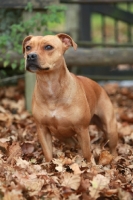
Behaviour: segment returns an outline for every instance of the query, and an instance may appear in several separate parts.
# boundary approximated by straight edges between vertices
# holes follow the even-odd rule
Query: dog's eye
[[[26,46],[26,49],[28,52],[31,48],[31,46]]]
[[[48,45],[43,48],[46,50],[52,50],[54,48],[50,45]]]

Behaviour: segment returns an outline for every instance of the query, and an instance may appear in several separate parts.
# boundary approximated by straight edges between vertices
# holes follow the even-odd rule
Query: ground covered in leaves
[[[127,88],[121,87],[117,84],[106,84],[104,87],[108,93],[114,105],[116,116],[118,123],[119,142],[118,145],[118,156],[115,158],[109,153],[106,147],[100,147],[102,134],[94,125],[90,125],[91,146],[93,154],[92,161],[88,164],[82,157],[80,148],[74,149],[53,138],[54,154],[54,158],[50,163],[46,163],[40,146],[38,142],[35,123],[30,113],[25,110],[24,87],[24,81],[20,80],[17,86],[4,87],[0,87],[0,199],[9,200],[25,200],[30,199],[63,200],[67,199],[72,200],[129,200],[133,199],[133,87]]]

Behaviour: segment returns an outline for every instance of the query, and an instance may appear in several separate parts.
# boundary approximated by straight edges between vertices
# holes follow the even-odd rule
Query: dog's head
[[[31,35],[26,37],[23,42],[23,51],[25,59],[25,65],[27,70],[33,72],[39,73],[43,71],[48,72],[55,69],[59,68],[64,60],[63,57],[64,52],[71,46],[76,50],[77,46],[77,45],[72,39],[70,36],[66,34],[61,33],[56,35],[38,36],[33,36]]]

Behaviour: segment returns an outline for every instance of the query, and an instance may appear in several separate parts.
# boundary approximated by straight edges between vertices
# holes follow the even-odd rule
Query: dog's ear
[[[64,46],[65,51],[66,50],[71,46],[73,46],[74,50],[78,49],[77,48],[77,45],[69,35],[63,33],[59,33],[58,35],[57,33],[57,38],[58,36],[61,40]]]
[[[24,39],[22,44],[23,50],[23,55],[25,52],[25,46],[26,42],[30,40],[30,39],[34,36],[30,35],[28,36]]]

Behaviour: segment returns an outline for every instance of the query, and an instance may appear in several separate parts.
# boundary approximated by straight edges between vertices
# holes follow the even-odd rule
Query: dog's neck
[[[38,93],[42,96],[44,100],[48,101],[52,100],[56,100],[60,98],[60,95],[63,96],[64,91],[68,91],[66,92],[69,93],[69,89],[68,90],[64,90],[65,87],[69,88],[69,83],[71,82],[70,79],[72,78],[71,75],[66,66],[65,60],[63,60],[63,62],[62,66],[54,70],[47,72],[40,73],[36,74],[37,78],[36,84],[37,92]],[[64,94],[64,99],[67,95],[68,94]]]

